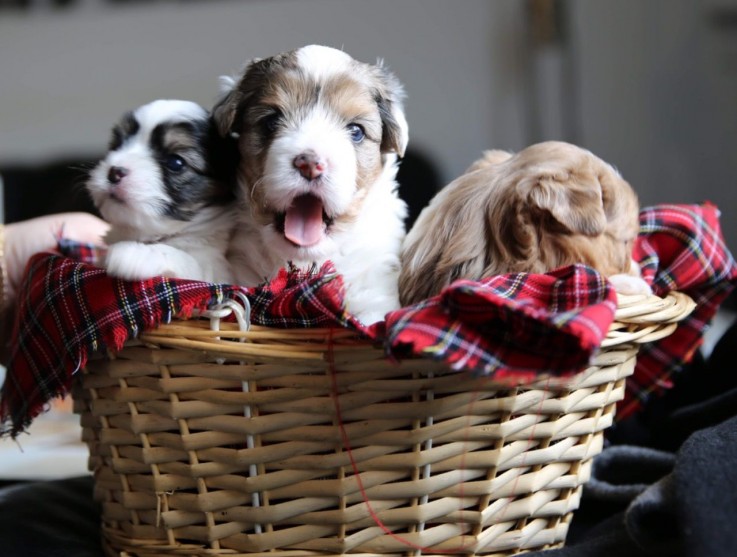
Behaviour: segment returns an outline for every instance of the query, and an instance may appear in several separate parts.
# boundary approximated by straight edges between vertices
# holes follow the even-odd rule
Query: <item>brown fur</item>
[[[355,220],[369,188],[374,184],[382,173],[385,153],[397,153],[401,158],[405,148],[398,125],[394,120],[393,105],[401,106],[402,89],[395,77],[381,66],[352,61],[351,73],[338,74],[320,82],[305,78],[296,60],[296,52],[292,51],[267,58],[252,61],[233,90],[215,106],[213,112],[221,134],[237,133],[241,160],[238,171],[240,184],[248,189],[247,196],[254,219],[261,225],[269,225],[280,208],[270,207],[261,186],[269,144],[259,134],[259,120],[274,109],[280,111],[286,119],[298,119],[305,108],[321,103],[348,122],[354,120],[365,128],[366,140],[356,147],[357,175],[355,198],[350,208],[342,214],[332,215],[336,229],[350,226]]]
[[[573,263],[585,263],[607,276],[634,273],[631,262],[632,245],[638,231],[638,200],[632,188],[611,166],[588,151],[563,142],[545,142],[527,148],[514,155],[500,151],[489,151],[463,174],[440,192],[423,211],[407,237],[403,248],[400,281],[400,300],[403,305],[412,304],[439,293],[442,288],[459,278],[478,279],[510,272],[544,272]]]

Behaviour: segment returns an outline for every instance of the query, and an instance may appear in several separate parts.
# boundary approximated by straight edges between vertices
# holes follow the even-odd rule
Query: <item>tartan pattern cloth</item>
[[[106,249],[98,245],[73,241],[62,237],[58,238],[57,245],[58,252],[77,261],[88,263],[95,265],[102,261],[105,253]]]
[[[627,380],[625,398],[618,406],[617,419],[622,419],[639,411],[652,395],[661,393],[672,386],[671,378],[689,361],[702,342],[704,333],[721,304],[737,283],[737,266],[723,239],[717,207],[709,203],[701,205],[660,205],[644,209],[640,214],[640,233],[632,255],[640,264],[643,277],[652,287],[655,294],[662,296],[675,289],[690,296],[697,304],[693,313],[681,323],[673,334],[657,342],[644,345],[639,353],[634,374]]]
[[[329,261],[321,267],[304,270],[293,267],[282,269],[271,282],[252,289],[187,280],[156,277],[141,281],[126,281],[110,277],[104,270],[85,261],[99,261],[100,250],[94,246],[61,241],[58,247],[66,256],[54,254],[37,254],[29,260],[10,344],[11,351],[0,403],[0,435],[18,436],[50,399],[68,394],[74,373],[84,366],[91,351],[120,350],[126,341],[141,332],[171,321],[172,317],[187,318],[195,310],[206,309],[240,293],[247,294],[251,307],[250,317],[253,323],[275,327],[346,327],[371,335],[370,331],[345,310],[343,302],[343,281]],[[68,256],[81,257],[82,262]]]
[[[404,351],[445,361],[453,367],[491,375],[496,379],[531,380],[543,374],[568,375],[582,370],[599,347],[612,322],[616,306],[616,293],[600,274],[583,265],[574,265],[544,274],[514,274],[495,276],[480,282],[462,280],[454,282],[437,296],[413,306],[388,314],[386,321],[386,343],[388,351],[396,357]]]
[[[497,379],[532,380],[540,371],[555,374],[576,372],[586,366],[586,355],[593,355],[612,320],[607,321],[608,297],[596,272],[581,266],[573,266],[542,275],[506,275],[492,278],[482,283],[458,282],[449,286],[440,296],[387,316],[387,336],[391,353],[404,345],[411,345],[411,353],[443,359],[455,367],[464,367],[491,374]],[[662,296],[675,289],[688,295],[698,304],[693,313],[681,322],[675,332],[666,338],[642,346],[633,375],[627,379],[624,398],[618,405],[616,419],[621,420],[639,411],[652,395],[661,393],[672,386],[671,377],[691,360],[720,305],[737,284],[737,266],[723,239],[717,206],[706,203],[702,205],[663,204],[643,209],[640,214],[640,231],[633,250],[633,258],[640,264],[643,278],[651,285],[655,294]],[[562,288],[561,297],[557,298],[556,288]],[[510,308],[510,314],[503,314],[503,307]],[[571,336],[566,336],[566,327],[571,327]],[[468,322],[475,313],[476,323]],[[533,306],[539,313],[528,313]],[[470,297],[459,292],[474,292]]]
[[[15,436],[24,429],[52,398],[67,394],[74,373],[85,365],[89,352],[108,349],[120,351],[125,341],[142,331],[171,320],[175,314],[186,316],[196,309],[205,309],[212,304],[222,302],[236,287],[192,281],[172,280],[161,277],[143,281],[129,282],[109,277],[103,269],[56,254],[36,254],[28,263],[25,283],[21,288],[17,314],[11,337],[10,355],[0,403],[1,433]]]
[[[350,328],[370,335],[369,330],[347,311],[343,302],[344,294],[344,285],[342,276],[337,273],[332,262],[327,261],[318,270],[315,265],[308,269],[300,269],[291,265],[281,269],[271,281],[256,288],[248,289],[249,299],[251,306],[251,320],[260,325],[281,328],[332,327]]]
[[[271,283],[252,289],[159,277],[136,283],[114,279],[93,265],[50,254],[40,254],[30,260],[12,339],[12,352],[0,405],[1,434],[17,435],[40,412],[47,401],[68,391],[72,375],[83,366],[90,350],[119,349],[126,340],[147,329],[233,296],[237,292],[246,292],[252,305],[251,321],[263,325],[285,327],[312,326],[353,328],[374,339],[383,339],[387,355],[399,359],[411,354],[443,359],[457,369],[470,369],[502,379],[526,380],[541,373],[570,374],[584,368],[601,343],[612,321],[616,298],[609,284],[593,270],[580,264],[543,275],[521,274],[498,276],[482,282],[457,281],[436,297],[389,314],[385,322],[366,328],[343,309],[343,282],[330,263],[304,271],[292,268],[282,270]],[[648,394],[659,390],[676,367],[686,361],[700,344],[703,330],[735,283],[736,266],[722,239],[716,207],[710,206],[666,206],[643,210],[641,217],[642,230],[635,253],[645,276],[660,296],[675,288],[693,296],[700,307],[673,335],[644,350],[622,406],[629,413],[636,411]],[[84,251],[94,261],[95,249]]]

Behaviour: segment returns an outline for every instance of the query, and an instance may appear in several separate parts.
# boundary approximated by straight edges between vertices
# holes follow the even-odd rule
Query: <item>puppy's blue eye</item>
[[[364,139],[365,135],[365,131],[364,131],[363,127],[357,124],[349,124],[347,127],[352,141],[356,143],[360,143]]]
[[[174,172],[178,172],[184,169],[186,165],[186,161],[182,157],[178,155],[168,155],[165,160],[164,164],[166,168]]]

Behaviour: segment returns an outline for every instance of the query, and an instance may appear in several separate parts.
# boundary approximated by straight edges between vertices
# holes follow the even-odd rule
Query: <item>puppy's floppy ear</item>
[[[211,112],[220,134],[224,137],[233,133],[241,133],[240,124],[238,117],[242,112],[245,104],[254,91],[254,86],[260,85],[264,73],[261,67],[267,62],[256,57],[248,63],[244,70],[240,72],[239,77],[225,76],[220,76],[220,97],[214,106]]]
[[[211,111],[213,119],[221,136],[225,137],[234,131],[235,120],[238,109],[243,97],[239,81],[232,77],[223,75],[220,79],[221,87],[221,95]]]
[[[522,191],[526,190],[528,200],[531,205],[548,213],[568,232],[594,236],[602,233],[606,227],[607,221],[602,199],[602,189],[598,179],[594,174],[588,172],[579,174],[574,171],[568,172],[562,172],[536,176],[522,184]]]
[[[377,65],[378,71],[378,86],[375,92],[375,99],[378,106],[382,122],[382,129],[381,152],[385,153],[394,152],[400,157],[404,156],[408,141],[408,126],[403,107],[403,100],[405,96],[403,87],[396,77],[384,67],[382,62],[378,61]]]

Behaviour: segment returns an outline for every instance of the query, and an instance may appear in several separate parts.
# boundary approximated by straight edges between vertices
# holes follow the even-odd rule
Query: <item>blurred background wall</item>
[[[581,144],[615,165],[637,190],[643,203],[712,201],[720,206],[729,246],[737,246],[737,0],[441,0],[0,0],[0,174],[4,177],[6,221],[18,220],[39,211],[64,210],[88,203],[79,186],[86,166],[103,153],[110,127],[122,112],[158,97],[188,98],[210,106],[218,94],[218,75],[236,72],[249,60],[316,42],[337,47],[366,62],[382,57],[406,86],[411,155],[403,166],[402,187],[420,206],[436,189],[462,172],[486,148],[516,149],[543,139],[561,139]]]

